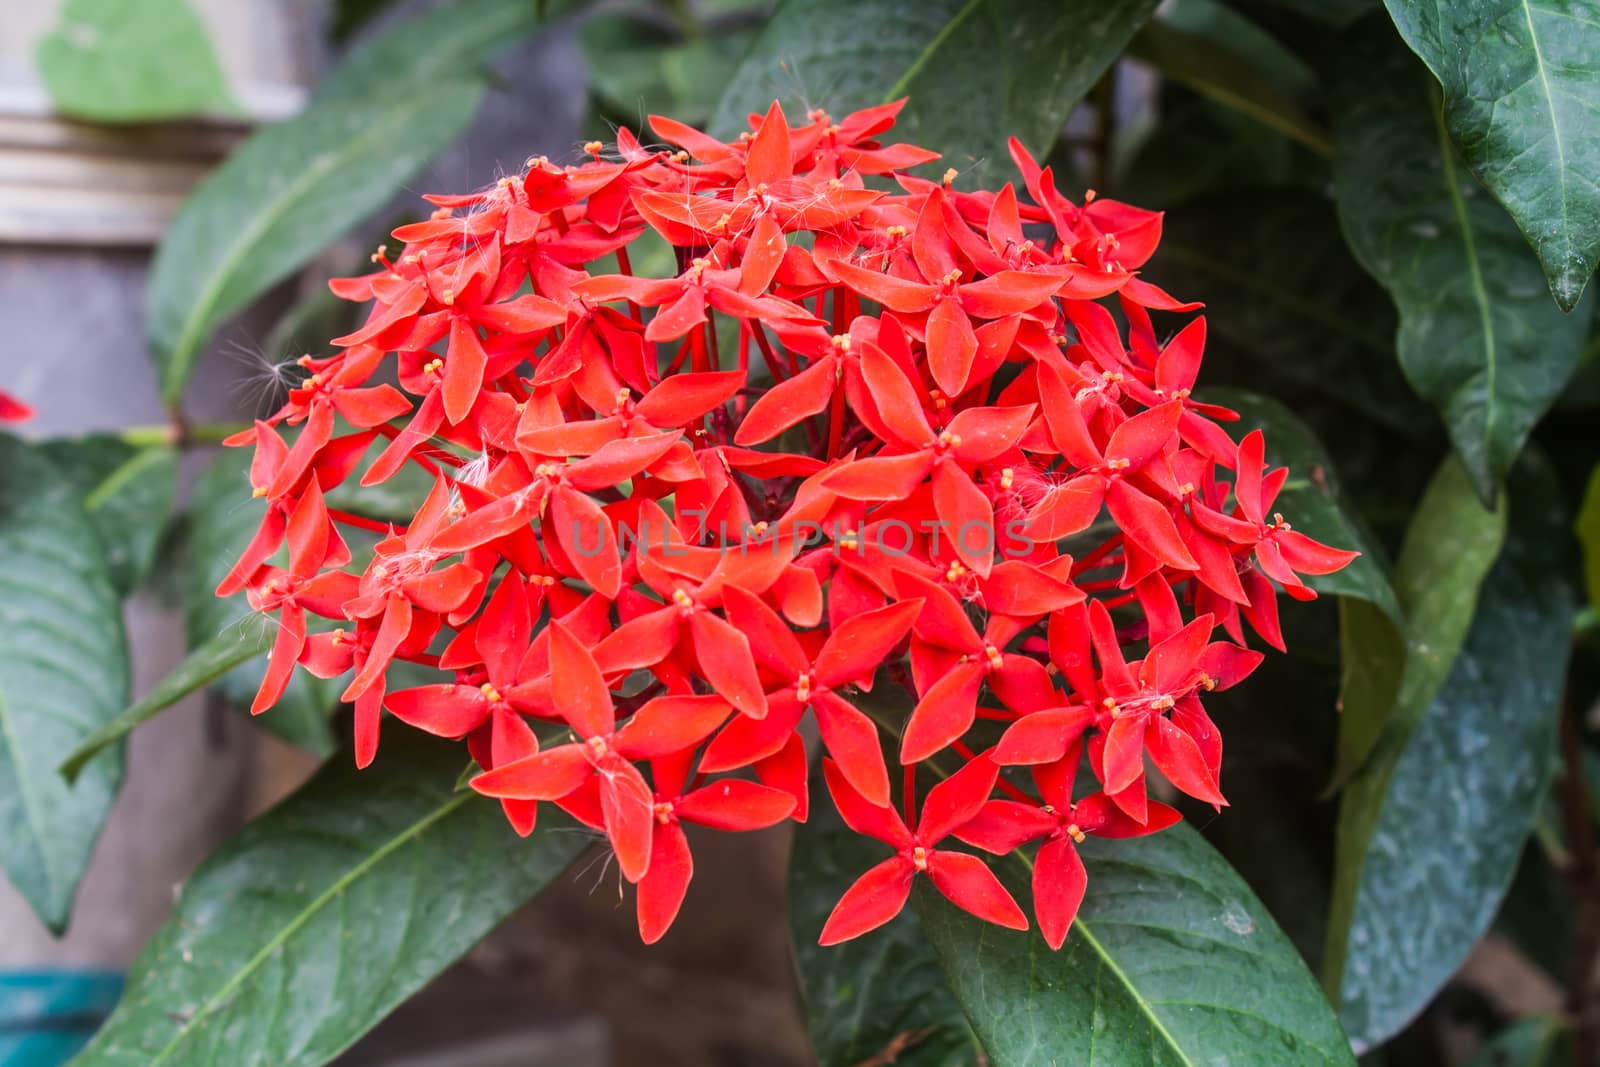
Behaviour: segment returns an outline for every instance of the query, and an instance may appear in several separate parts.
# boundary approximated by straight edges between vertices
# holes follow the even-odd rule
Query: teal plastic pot
[[[121,973],[90,971],[0,972],[0,1067],[60,1067],[84,1046],[116,1003],[124,983]]]

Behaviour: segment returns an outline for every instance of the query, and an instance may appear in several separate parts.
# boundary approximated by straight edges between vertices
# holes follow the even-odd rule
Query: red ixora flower
[[[966,190],[903,172],[936,156],[886,139],[902,103],[793,123],[776,102],[729,144],[665,118],[651,118],[653,151],[628,129],[565,167],[541,158],[475,195],[434,197],[431,217],[396,230],[401,252],[377,251],[373,273],[332,283],[338,296],[372,304],[366,322],[304,368],[282,409],[229,443],[255,447],[251,487],[268,505],[257,536],[218,590],[277,617],[281,629],[254,710],[276,702],[297,663],[323,678],[347,674],[358,766],[376,758],[383,717],[467,744],[477,792],[499,799],[518,834],[536,833],[539,805],[553,803],[606,837],[637,897],[641,936],[654,942],[674,920],[694,871],[685,824],[739,832],[809,818],[807,719],[817,724],[827,790],[846,825],[893,850],[844,894],[821,936],[825,944],[857,937],[895,917],[918,875],[973,915],[1018,930],[1028,921],[983,854],[1034,847],[1033,908],[1048,943],[1060,946],[1086,892],[1080,840],[1157,833],[1179,817],[1145,793],[1150,772],[1220,808],[1221,735],[1201,704],[1206,694],[1244,680],[1262,657],[1245,647],[1244,621],[1280,649],[1276,595],[1314,596],[1302,577],[1338,570],[1354,555],[1315,543],[1272,509],[1288,472],[1267,469],[1262,434],[1229,435],[1233,412],[1193,400],[1205,339],[1204,318],[1138,275],[1160,240],[1161,215],[1087,194],[1075,204],[1020,145],[1012,145],[1024,189]],[[380,484],[410,465],[427,473],[433,490],[402,526],[338,510],[330,491],[350,479]],[[672,268],[637,275],[629,251],[648,234],[673,249]],[[390,686],[394,665],[438,672],[432,685]],[[27,412],[0,393],[0,419]]]
[[[13,422],[24,421],[33,417],[33,409],[4,390],[0,390],[0,422]]]

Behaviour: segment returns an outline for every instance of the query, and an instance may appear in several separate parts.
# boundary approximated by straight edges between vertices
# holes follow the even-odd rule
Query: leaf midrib
[[[48,838],[26,770],[27,762],[24,758],[4,693],[0,691],[0,732],[11,755],[23,811],[39,852],[46,883],[46,895],[49,900],[55,900],[58,875],[52,862],[50,850],[45,847]]]
[[[905,95],[910,85],[959,26],[964,23],[986,0],[969,0],[945,24],[922,50],[891,87],[880,103],[887,104]]]
[[[438,93],[450,89],[446,82],[414,97],[408,105],[389,111],[383,120],[365,123],[362,132],[343,142],[340,148],[320,154],[242,229],[201,290],[173,345],[171,358],[164,375],[164,398],[171,403],[180,395],[204,331],[211,322],[221,293],[230,280],[236,267],[247,258],[265,231],[275,226],[304,191],[375,143],[380,144],[389,140],[387,131],[394,122],[402,121],[437,103]],[[337,107],[348,110],[359,100],[339,98]],[[478,79],[466,79],[460,85],[469,85]]]
[[[1132,980],[1100,941],[1093,934],[1090,923],[1080,915],[1074,919],[1073,926],[1084,938],[1119,982],[1129,992],[1130,997],[1149,1021],[1152,1027],[1187,1067],[1199,1067],[1179,1044],[1176,1038],[1155,1013]],[[1034,862],[1019,850],[1011,853],[1032,876]],[[1030,948],[1029,959],[1035,954]]]
[[[184,1022],[173,1037],[149,1062],[148,1067],[153,1067],[166,1061],[201,1021],[207,1018],[230,998],[231,994],[313,917],[380,862],[473,798],[477,794],[464,793],[456,795],[437,809],[407,826],[343,875],[309,903],[288,923],[253,955]]]
[[[1483,428],[1485,457],[1491,469],[1493,465],[1488,455],[1493,446],[1493,434],[1498,402],[1495,391],[1497,378],[1497,347],[1491,306],[1485,285],[1472,226],[1460,188],[1460,180],[1448,131],[1443,118],[1443,96],[1430,79],[1429,91],[1434,100],[1433,117],[1438,137],[1444,180],[1461,232],[1461,239],[1474,301],[1477,305],[1483,338],[1485,377]]]
[[[1560,193],[1562,234],[1570,248],[1572,235],[1569,219],[1569,196],[1564,143],[1552,87],[1549,78],[1546,64],[1543,57],[1538,32],[1534,24],[1532,7],[1528,0],[1520,0],[1529,33],[1529,39],[1547,106],[1557,160],[1557,180]]]

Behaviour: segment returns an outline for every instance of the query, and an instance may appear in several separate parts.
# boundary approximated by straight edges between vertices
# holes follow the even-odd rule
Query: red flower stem
[[[1122,544],[1123,535],[1119,532],[1075,562],[1069,573],[1073,577],[1092,569]]]
[[[690,332],[689,339],[691,350],[691,367],[693,371],[701,372],[709,370],[704,330],[695,329]]]
[[[1077,583],[1078,588],[1085,592],[1097,592],[1114,590],[1120,586],[1120,579],[1106,579],[1089,582],[1083,582]]]
[[[1002,709],[979,706],[975,713],[977,718],[989,721],[994,721],[1010,723],[1016,721],[1018,717],[1015,713]]]
[[[449,467],[462,467],[468,462],[461,457],[441,448],[429,447],[426,454]]]
[[[523,383],[522,379],[515,368],[495,380],[493,384],[519,401],[526,401],[530,395]]]
[[[766,336],[764,326],[759,322],[753,322],[751,326],[751,333],[762,352],[764,358],[773,375],[775,383],[783,381],[798,371],[793,365],[791,353],[791,367],[788,373],[783,370],[775,352]]]
[[[717,371],[721,370],[720,359],[720,344],[716,328],[716,319],[715,312],[708,312],[705,330],[708,338],[710,370]]]
[[[916,764],[911,764],[904,767],[903,782],[903,810],[906,827],[916,827],[916,803],[915,799],[916,787]]]
[[[633,276],[630,259],[625,247],[619,247],[615,253],[620,273],[629,277]],[[630,317],[636,322],[642,324],[642,314],[638,305],[631,300],[627,300]]]
[[[352,527],[386,535],[393,533],[403,533],[404,529],[395,529],[390,523],[347,512],[337,509],[329,508],[327,514],[335,521]]]
[[[442,471],[434,464],[416,452],[412,452],[408,458],[418,464],[436,478],[443,477]],[[400,433],[399,429],[385,422],[375,427],[380,434],[392,440]]]
[[[830,405],[827,458],[832,461],[840,456],[843,435],[845,408],[845,389],[836,387],[832,395]]]
[[[1121,596],[1115,597],[1101,602],[1109,610],[1126,605],[1135,601],[1137,597],[1135,592],[1130,592]]]
[[[687,338],[680,346],[672,361],[663,373],[662,377],[676,373],[680,370],[691,350],[691,346]]]
[[[422,652],[404,654],[397,652],[393,658],[424,666],[435,668],[439,668],[439,655]]]
[[[1014,800],[1031,805],[1037,805],[1037,801],[1001,777],[996,779],[996,785],[1001,791]],[[957,741],[953,743],[952,747],[960,756],[970,762],[978,757],[977,753],[962,742]]]

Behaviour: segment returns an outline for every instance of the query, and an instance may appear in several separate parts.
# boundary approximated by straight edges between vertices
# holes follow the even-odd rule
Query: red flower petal
[[[675,821],[656,826],[651,842],[648,868],[638,883],[636,894],[637,917],[641,940],[646,944],[654,944],[666,933],[677,916],[693,875],[693,862],[687,839],[681,827]]]
[[[851,940],[883,925],[898,915],[908,899],[915,868],[902,857],[893,857],[871,868],[852,885],[836,905],[825,924],[819,939],[819,945],[828,946]]]
[[[946,851],[934,851],[928,855],[928,873],[938,890],[957,906],[983,920],[1014,930],[1025,930],[1029,927],[1026,916],[986,864],[976,857],[962,853]]]
[[[1071,840],[1063,836],[1042,844],[1036,858],[1032,878],[1035,914],[1046,943],[1054,950],[1060,949],[1079,910],[1087,888],[1087,872]]]
[[[913,711],[903,733],[900,758],[902,764],[918,763],[943,749],[962,736],[971,725],[975,717],[977,695],[983,679],[983,668],[976,662],[961,665],[952,669],[930,688]]]

